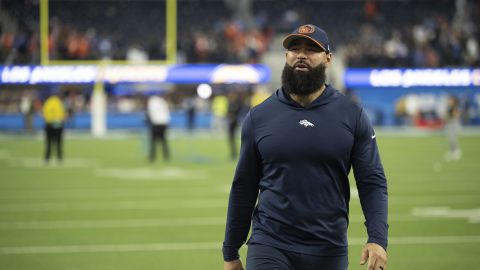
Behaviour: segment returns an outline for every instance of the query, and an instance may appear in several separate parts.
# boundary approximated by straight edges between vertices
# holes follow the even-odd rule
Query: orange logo
[[[304,25],[300,27],[299,26],[298,33],[305,34],[310,34],[314,32],[315,31],[315,27],[311,25]]]

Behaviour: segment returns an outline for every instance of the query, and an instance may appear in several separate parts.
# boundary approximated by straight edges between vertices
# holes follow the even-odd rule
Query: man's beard
[[[314,68],[308,67],[310,71],[306,72],[298,72],[294,70],[294,68],[286,63],[283,70],[282,75],[282,83],[283,87],[287,93],[291,93],[297,95],[306,96],[311,94],[315,92],[321,88],[325,84],[326,78],[326,66],[322,64]]]

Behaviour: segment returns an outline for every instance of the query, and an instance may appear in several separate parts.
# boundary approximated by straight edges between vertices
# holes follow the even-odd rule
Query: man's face
[[[326,54],[324,50],[313,42],[305,38],[301,38],[294,41],[289,47],[286,54],[286,63],[282,73],[282,83],[283,87],[287,92],[298,95],[308,95],[313,93],[322,87],[325,83],[326,78],[325,71],[330,62],[331,56],[330,54]]]
[[[294,69],[294,71],[299,73],[303,72],[307,72],[323,63],[326,67],[330,63],[331,55],[326,53],[324,50],[312,41],[306,38],[298,38],[291,43],[286,53],[286,63]]]

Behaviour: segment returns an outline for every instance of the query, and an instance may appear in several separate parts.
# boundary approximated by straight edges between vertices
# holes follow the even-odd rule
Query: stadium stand
[[[319,1],[306,0],[298,1],[276,1],[268,0],[252,1],[248,16],[252,23],[247,21],[224,0],[202,1],[178,0],[178,47],[181,61],[191,63],[214,62],[230,63],[261,62],[261,56],[267,51],[274,36],[290,31],[293,26],[308,22],[321,25],[328,30],[335,51],[345,51],[347,65],[351,67],[427,67],[450,66],[474,66],[479,64],[479,31],[480,5],[478,1],[454,1],[450,0],[430,1]],[[149,59],[165,59],[165,5],[163,1],[50,1],[50,51],[52,59],[126,59],[137,56]],[[39,63],[38,0],[7,1],[1,3],[2,17],[13,18],[15,27],[9,27],[2,21],[0,61],[6,64]]]
[[[278,52],[283,49],[278,41],[296,26],[306,23],[320,25],[328,31],[336,61],[342,62],[341,67],[392,68],[429,68],[462,67],[478,68],[480,64],[480,2],[472,0],[376,1],[261,0],[251,1],[216,0],[177,0],[177,63],[264,63],[272,67],[272,74],[279,73],[283,64]],[[53,60],[96,60],[107,59],[140,62],[151,60],[162,60],[166,58],[165,29],[166,6],[164,1],[71,1],[49,0],[49,58]],[[40,63],[39,0],[0,0],[0,62],[4,65],[35,65]],[[0,113],[18,113],[20,100],[28,93],[41,101],[49,91],[59,91],[67,95],[76,96],[79,101],[76,111],[80,113],[88,112],[91,86],[75,85],[50,87],[46,86],[19,86],[5,85],[0,87]],[[393,120],[393,105],[400,97],[399,90],[386,92],[381,96],[374,93],[367,97],[364,92],[362,101],[369,110],[374,123],[379,125],[397,123]],[[143,96],[122,89],[123,85],[105,85],[109,98],[108,112],[127,112],[134,113],[143,109]],[[195,86],[179,86],[174,88],[195,96]],[[180,110],[183,96],[172,95],[173,105]],[[476,100],[470,91],[463,99],[465,107]],[[271,89],[279,85],[279,76],[272,76]],[[468,116],[465,123],[471,123],[476,116]],[[342,84],[334,80],[333,85],[343,88]],[[390,103],[384,102],[388,93]]]

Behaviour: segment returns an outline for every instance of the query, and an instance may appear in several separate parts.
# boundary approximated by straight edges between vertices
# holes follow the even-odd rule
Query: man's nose
[[[297,54],[297,59],[306,59],[307,55],[306,56],[306,51],[304,50],[299,50]]]

